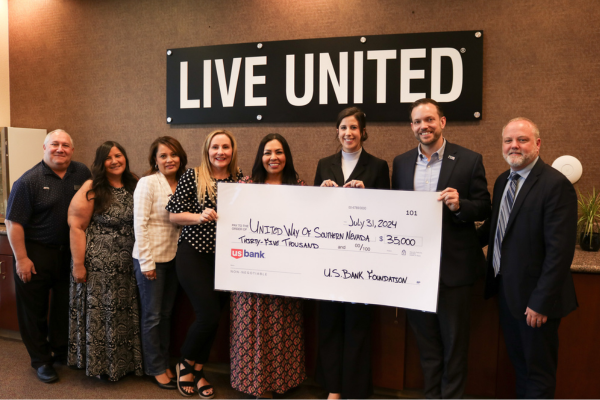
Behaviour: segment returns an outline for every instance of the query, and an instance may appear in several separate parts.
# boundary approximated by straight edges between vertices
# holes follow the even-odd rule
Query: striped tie
[[[507,223],[514,203],[517,185],[517,181],[521,176],[515,172],[511,172],[509,177],[510,185],[503,202],[502,202],[500,210],[494,244],[493,266],[496,277],[500,271],[501,247]]]

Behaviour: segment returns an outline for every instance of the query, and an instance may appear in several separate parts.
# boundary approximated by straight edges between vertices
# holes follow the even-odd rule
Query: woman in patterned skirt
[[[231,384],[234,389],[257,397],[272,398],[273,392],[282,393],[299,385],[306,379],[302,303],[300,299],[243,292],[233,292],[231,300],[231,344],[230,348],[231,366]],[[288,143],[280,134],[273,133],[264,137],[260,143],[252,171],[252,182],[277,185],[304,185],[303,181],[299,180],[293,164],[293,160]]]
[[[137,288],[133,271],[132,252],[134,243],[133,220],[133,194],[138,180],[130,171],[126,152],[118,142],[109,141],[104,143],[97,149],[95,159],[92,165],[92,179],[85,182],[74,197],[69,208],[68,221],[70,228],[70,243],[72,254],[72,277],[70,295],[70,313],[68,365],[85,368],[87,376],[104,377],[111,381],[116,381],[130,372],[143,376]]]
[[[217,130],[208,135],[202,147],[202,161],[200,167],[189,169],[179,179],[176,189],[166,208],[170,213],[170,221],[183,226],[176,255],[176,270],[179,281],[191,302],[195,313],[196,319],[190,327],[181,350],[181,361],[176,365],[177,385],[182,396],[191,396],[196,391],[201,398],[214,398],[214,388],[208,382],[204,376],[203,366],[207,360],[216,334],[222,309],[229,299],[228,292],[218,292],[214,291],[217,187],[217,182],[236,182],[243,177],[237,166],[237,144],[231,132],[224,130]]]

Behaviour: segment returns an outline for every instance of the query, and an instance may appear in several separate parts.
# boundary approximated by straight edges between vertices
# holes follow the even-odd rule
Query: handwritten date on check
[[[274,185],[219,183],[218,188],[215,288],[219,290],[247,292],[305,298],[384,305],[436,312],[437,301],[442,233],[442,205],[435,192],[415,192],[350,188],[329,188]]]

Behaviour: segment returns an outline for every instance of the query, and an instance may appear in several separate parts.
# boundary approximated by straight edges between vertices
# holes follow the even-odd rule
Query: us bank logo
[[[256,252],[251,252],[241,249],[231,249],[231,256],[234,258],[239,259],[243,257],[250,258],[265,258],[265,256],[264,252],[260,251]]]

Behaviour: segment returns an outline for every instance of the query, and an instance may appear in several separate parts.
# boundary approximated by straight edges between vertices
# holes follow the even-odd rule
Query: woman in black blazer
[[[319,305],[319,328],[318,339],[317,380],[329,393],[329,399],[350,398],[367,398],[372,394],[371,351],[371,313],[370,306],[365,304],[355,304],[343,302],[321,301]],[[390,183],[388,163],[367,153],[363,148],[363,143],[368,137],[366,129],[366,118],[364,113],[356,107],[345,108],[337,117],[336,139],[341,143],[341,150],[335,154],[319,161],[314,182],[314,186],[331,187],[380,189],[390,189]]]

